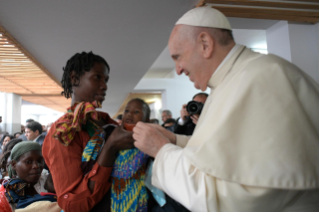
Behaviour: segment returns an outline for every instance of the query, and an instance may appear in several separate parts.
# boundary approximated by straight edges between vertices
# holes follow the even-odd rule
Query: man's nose
[[[104,82],[102,82],[100,86],[100,90],[101,89],[106,91],[107,89],[107,84]]]
[[[177,74],[180,75],[183,73],[183,70],[180,65],[176,63],[175,67],[176,71]]]

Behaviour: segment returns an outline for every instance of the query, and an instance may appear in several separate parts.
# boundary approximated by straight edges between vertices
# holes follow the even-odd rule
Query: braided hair
[[[80,82],[80,78],[84,73],[85,72],[89,72],[92,67],[93,67],[94,63],[103,63],[107,68],[109,72],[110,70],[109,66],[105,59],[98,55],[93,54],[92,51],[88,53],[84,52],[80,53],[77,53],[68,60],[65,67],[63,67],[63,71],[64,71],[61,83],[63,88],[61,95],[63,95],[67,98],[71,97],[73,92],[72,90],[72,86],[78,86]],[[77,79],[75,84],[72,84],[70,76],[73,70],[76,74]]]

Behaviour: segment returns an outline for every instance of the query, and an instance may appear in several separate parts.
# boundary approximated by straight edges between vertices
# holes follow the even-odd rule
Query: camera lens
[[[198,108],[197,105],[193,104],[191,105],[190,105],[189,109],[190,113],[192,113],[196,112]]]
[[[187,104],[186,108],[187,110],[187,112],[191,115],[196,114],[200,115],[201,111],[202,111],[203,105],[201,102],[191,101]]]

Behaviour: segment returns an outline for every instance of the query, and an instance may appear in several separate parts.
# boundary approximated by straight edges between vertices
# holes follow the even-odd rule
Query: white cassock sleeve
[[[289,190],[265,188],[251,186],[247,186],[232,182],[221,180],[200,171],[189,162],[187,158],[183,156],[183,148],[172,144],[165,144],[158,153],[155,160],[153,168],[152,184],[162,190],[178,202],[183,205],[191,211],[197,211],[202,212],[206,211],[219,212],[251,212],[290,211],[292,208],[294,212],[299,211],[316,211],[319,206],[319,202],[315,202],[317,198],[313,198],[316,194],[318,197],[318,190],[308,192],[295,190]],[[318,206],[314,208],[314,204]],[[304,197],[300,198],[301,194]],[[304,208],[308,206],[309,204],[309,208]]]

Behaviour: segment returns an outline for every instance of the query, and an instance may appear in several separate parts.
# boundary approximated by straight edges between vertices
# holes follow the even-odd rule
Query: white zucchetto
[[[223,13],[213,8],[209,7],[199,7],[191,10],[186,13],[177,21],[175,25],[185,25],[203,27],[217,28],[221,29],[232,30],[232,29],[228,20]]]

